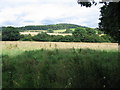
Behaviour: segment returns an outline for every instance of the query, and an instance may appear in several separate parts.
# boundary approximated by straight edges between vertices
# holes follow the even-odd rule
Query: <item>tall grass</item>
[[[3,88],[119,88],[120,86],[120,66],[120,62],[118,59],[118,52],[111,52],[101,51],[86,49],[76,49],[72,48],[74,49],[58,50],[59,49],[51,50],[46,50],[42,49],[40,50],[26,51],[23,53],[19,55],[12,57],[5,55],[2,56],[3,60],[2,62],[3,62],[2,68],[3,68],[2,72],[3,80],[2,85],[3,83]]]

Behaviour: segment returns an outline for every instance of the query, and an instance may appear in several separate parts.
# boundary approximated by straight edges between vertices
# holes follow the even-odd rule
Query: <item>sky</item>
[[[93,5],[93,6],[89,8],[83,7],[80,6],[82,5],[77,4],[77,0],[0,0],[0,27],[3,26],[12,26],[19,27],[29,25],[45,25],[54,24],[63,23],[76,24],[78,25],[90,27],[94,28],[98,27],[99,20],[100,14],[100,7],[103,6],[99,4],[96,6]]]

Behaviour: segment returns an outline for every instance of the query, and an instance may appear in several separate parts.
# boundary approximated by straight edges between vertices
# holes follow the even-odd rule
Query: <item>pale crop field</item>
[[[55,33],[61,33],[66,31],[66,29],[63,29],[59,30],[54,30]],[[70,28],[70,30],[75,31],[75,28]]]
[[[31,34],[29,35],[34,36],[42,32],[20,32],[21,35],[28,35]],[[72,33],[46,33],[49,35],[60,35],[64,36],[68,35],[72,35]]]
[[[31,34],[29,35],[34,36],[42,32],[47,32],[47,30],[27,30],[19,33],[22,35],[26,35]],[[62,29],[60,30],[54,30],[53,29],[54,33],[48,33],[46,34],[53,35],[60,35],[64,36],[68,35],[72,35],[72,33],[62,33],[66,31],[66,29]],[[73,30],[74,32],[74,29],[70,29]]]
[[[0,41],[0,42],[2,49],[2,54],[15,55],[19,54],[25,51],[33,50],[44,49],[50,49],[48,50],[53,49],[74,49],[72,48],[77,49],[81,49],[79,48],[83,49],[87,48],[91,49],[100,50],[115,51],[118,50],[118,43],[89,43],[73,42],[42,42],[26,41]]]
[[[31,34],[29,35],[34,36],[40,33],[41,32],[20,32],[21,35],[28,35]]]
[[[71,35],[72,37],[72,33],[46,33],[49,35],[63,35],[61,36]]]
[[[47,30],[26,30],[23,32],[47,32]],[[58,30],[52,30],[56,33],[59,33],[64,32],[67,30],[65,29],[60,29]],[[70,29],[73,30],[75,29]]]
[[[67,31],[65,30],[67,29],[62,29],[60,30],[54,30],[54,33],[59,33]]]
[[[47,30],[24,30],[26,31],[22,31],[25,32],[47,32]]]

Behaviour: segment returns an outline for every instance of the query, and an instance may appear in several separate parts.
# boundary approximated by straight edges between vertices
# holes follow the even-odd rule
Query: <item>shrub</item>
[[[53,33],[55,32],[51,29],[48,29],[47,32],[49,33]]]
[[[37,35],[33,37],[33,40],[38,41],[49,41],[49,36],[46,32],[42,32]]]
[[[32,37],[29,33],[29,35],[21,35],[21,39],[19,40],[24,41],[33,41]]]

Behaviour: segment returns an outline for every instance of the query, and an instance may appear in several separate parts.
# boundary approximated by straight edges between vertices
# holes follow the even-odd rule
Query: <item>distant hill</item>
[[[62,29],[71,28],[84,27],[85,29],[85,26],[83,26],[72,24],[60,23],[62,24],[58,24],[46,25],[34,25],[21,27],[18,27],[18,29],[25,30],[49,30],[47,29],[57,30]]]

